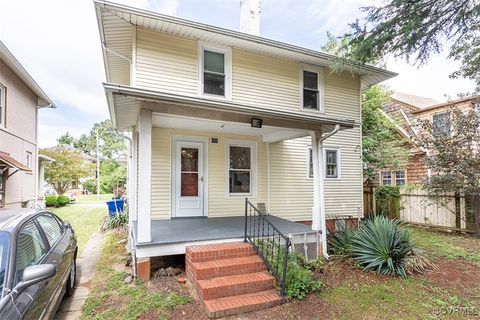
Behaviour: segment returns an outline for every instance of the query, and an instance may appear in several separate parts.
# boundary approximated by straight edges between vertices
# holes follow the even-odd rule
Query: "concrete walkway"
[[[96,266],[102,251],[104,238],[102,234],[98,233],[95,233],[88,242],[81,256],[77,260],[77,287],[72,297],[65,297],[60,306],[53,320],[77,320],[81,318],[82,312],[82,308],[90,291],[90,282],[95,274]]]

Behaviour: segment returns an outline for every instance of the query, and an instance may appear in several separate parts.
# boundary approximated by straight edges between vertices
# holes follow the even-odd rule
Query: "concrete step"
[[[190,246],[186,248],[186,260],[190,262],[202,262],[212,260],[224,259],[247,256],[255,255],[255,251],[253,247],[250,243],[240,242],[233,242],[231,243],[226,243],[206,245],[194,246]]]
[[[250,273],[254,273],[266,270],[267,266],[259,256],[256,255],[250,256],[216,260],[190,263],[189,266],[187,276],[189,276],[190,280],[194,282],[199,280],[210,279],[220,277],[243,274]]]
[[[266,309],[283,303],[285,300],[276,290],[267,290],[258,292],[215,299],[205,300],[204,302],[209,318],[218,318],[242,313]]]
[[[207,300],[255,292],[274,289],[275,279],[269,272],[257,272],[255,273],[250,273],[212,278],[213,279],[198,280],[197,290],[201,299]]]

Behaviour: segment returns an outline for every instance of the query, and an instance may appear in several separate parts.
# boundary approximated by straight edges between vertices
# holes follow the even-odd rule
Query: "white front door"
[[[200,217],[204,215],[204,182],[203,152],[204,144],[201,142],[179,141],[175,141],[174,167],[175,189],[173,194],[174,198],[174,211],[173,215],[176,217]]]

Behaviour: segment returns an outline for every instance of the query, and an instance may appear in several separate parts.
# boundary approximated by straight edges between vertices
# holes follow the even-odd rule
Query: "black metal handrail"
[[[291,244],[290,238],[282,233],[268,218],[268,214],[262,214],[246,197],[245,202],[245,234],[244,241],[249,242],[253,245],[257,253],[262,257],[271,273],[275,276],[277,283],[280,283],[281,293],[285,297],[286,275],[287,271],[288,255]]]

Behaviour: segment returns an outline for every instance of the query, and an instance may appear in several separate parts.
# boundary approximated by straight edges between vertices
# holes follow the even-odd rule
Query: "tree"
[[[56,160],[46,165],[45,170],[45,179],[55,190],[60,195],[64,194],[71,186],[73,182],[77,182],[83,179],[90,177],[94,174],[94,169],[95,167],[91,160],[84,155],[81,151],[75,149],[67,148],[63,146],[58,146],[58,147],[47,149],[43,149],[39,152]]]
[[[116,188],[125,187],[126,181],[127,169],[125,165],[120,164],[114,160],[107,160],[102,162],[100,170],[101,174],[101,192],[106,193],[115,193]]]
[[[424,182],[430,194],[434,196],[439,196],[446,192],[463,192],[470,199],[474,202],[473,214],[474,216],[476,233],[480,236],[480,212],[479,208],[480,192],[480,137],[479,133],[480,123],[480,119],[478,113],[474,110],[464,112],[458,109],[451,109],[444,123],[440,126],[427,120],[420,121],[418,125],[420,130],[418,137],[418,143],[428,151],[425,162],[427,166],[432,172],[432,176]]]
[[[73,145],[75,138],[67,132],[66,133],[60,136],[57,140],[58,145]]]
[[[345,40],[341,47],[342,57],[362,63],[373,63],[390,54],[396,57],[404,57],[409,61],[419,65],[424,64],[429,58],[431,54],[436,54],[442,51],[444,45],[449,45],[449,58],[460,61],[460,69],[454,72],[451,77],[462,77],[474,80],[477,84],[477,91],[480,86],[480,6],[479,0],[464,0],[460,1],[442,0],[387,0],[383,6],[370,6],[363,9],[367,14],[362,24],[359,20],[351,24],[352,31],[344,36]]]

